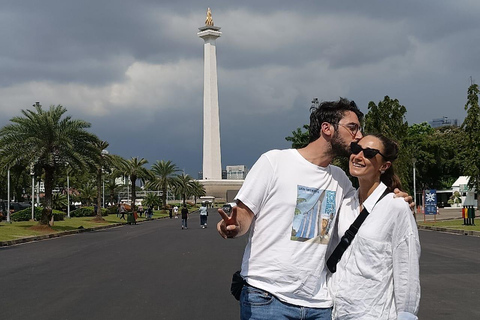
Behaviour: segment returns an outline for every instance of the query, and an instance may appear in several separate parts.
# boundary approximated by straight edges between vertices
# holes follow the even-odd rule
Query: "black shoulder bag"
[[[352,242],[360,227],[369,214],[365,207],[356,219],[345,233],[341,239],[339,243],[327,261],[327,266],[331,273],[336,273],[336,264],[340,261],[343,254],[351,243]],[[390,193],[387,188],[377,201],[377,204],[386,194]]]

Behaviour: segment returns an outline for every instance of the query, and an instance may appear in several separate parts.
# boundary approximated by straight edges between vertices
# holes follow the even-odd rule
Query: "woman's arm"
[[[394,289],[394,295],[398,316],[398,320],[402,320],[419,319],[415,316],[418,312],[420,297],[419,262],[420,254],[421,250],[416,223],[409,214],[407,212],[399,214],[400,223],[396,224],[396,232],[394,232],[393,265]]]

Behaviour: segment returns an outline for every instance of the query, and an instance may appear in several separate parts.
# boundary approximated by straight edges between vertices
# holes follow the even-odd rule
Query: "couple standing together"
[[[237,205],[230,216],[219,210],[222,219],[216,227],[223,238],[234,238],[250,231],[242,262],[241,275],[245,281],[240,298],[241,319],[416,319],[420,296],[419,267],[420,247],[417,228],[406,198],[394,197],[393,190],[400,187],[399,179],[394,173],[392,163],[397,158],[398,150],[396,143],[380,135],[362,135],[360,122],[364,116],[354,102],[342,98],[338,101],[325,102],[311,109],[309,145],[301,149],[273,150],[262,155],[251,169],[236,197]],[[326,261],[338,244],[339,240],[364,208],[370,213],[336,266],[336,272],[332,274],[326,267]],[[359,180],[359,189],[355,190],[345,173],[330,162],[337,156],[348,156],[350,174]]]

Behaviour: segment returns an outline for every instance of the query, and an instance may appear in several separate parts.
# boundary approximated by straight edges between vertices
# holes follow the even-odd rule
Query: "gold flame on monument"
[[[214,26],[214,22],[212,18],[212,15],[211,10],[209,7],[207,10],[207,14],[205,22],[206,27],[207,26]]]

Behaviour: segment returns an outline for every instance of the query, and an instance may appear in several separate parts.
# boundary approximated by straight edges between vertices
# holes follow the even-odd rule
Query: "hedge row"
[[[16,222],[21,221],[30,221],[32,216],[31,207],[13,213],[11,216],[11,220]],[[53,210],[52,212],[54,216],[54,221],[63,221],[66,214],[64,212],[57,210]],[[34,210],[34,214],[35,220],[39,221],[41,219],[43,208],[39,207],[35,207]]]
[[[31,212],[31,207],[16,212],[11,215],[11,220],[16,222],[21,221],[27,221],[31,220],[32,213]],[[70,217],[91,217],[95,216],[94,209],[93,207],[84,207],[77,209],[70,212]],[[54,216],[54,221],[63,221],[67,214],[65,212],[57,210],[53,210],[52,212]],[[39,207],[34,207],[34,216],[37,221],[41,220],[43,208]],[[101,208],[102,216],[107,216],[110,210]],[[113,207],[115,213],[115,207]]]
[[[84,207],[77,209],[70,212],[70,217],[92,217],[96,215],[94,211],[94,207]],[[108,209],[100,208],[102,216],[107,216],[108,214],[107,210]]]

